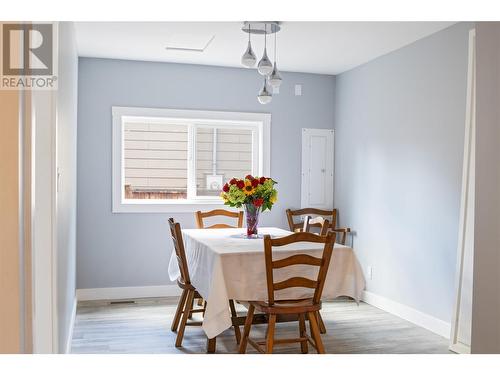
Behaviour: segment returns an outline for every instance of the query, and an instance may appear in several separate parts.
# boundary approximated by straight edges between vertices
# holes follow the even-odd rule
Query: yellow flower
[[[255,189],[252,185],[252,183],[250,180],[246,179],[245,181],[245,185],[243,189],[244,192],[246,196],[252,195],[255,191]]]
[[[277,192],[275,192],[277,191],[273,192],[270,198],[270,201],[273,205],[277,200]]]
[[[228,199],[228,197],[226,193],[222,192],[220,195],[220,196],[224,201],[224,203],[227,203]]]

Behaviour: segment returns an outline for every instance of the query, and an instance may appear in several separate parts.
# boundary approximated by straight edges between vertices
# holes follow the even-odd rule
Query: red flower
[[[229,182],[229,184],[234,185],[236,185],[238,180],[236,178],[232,178]]]
[[[226,183],[223,187],[223,191],[227,193],[229,190],[229,185]]]
[[[245,185],[243,181],[242,180],[238,180],[236,184],[239,189],[243,189]]]
[[[259,180],[255,179],[251,180],[252,182],[252,187],[256,188],[259,184]]]
[[[255,178],[253,176],[249,174],[250,175],[245,176],[245,179],[247,179],[251,181]]]
[[[258,198],[253,201],[253,202],[256,207],[258,207],[262,206],[264,202],[263,198]]]
[[[264,184],[267,179],[266,177],[261,177],[259,182],[261,183],[259,184]]]

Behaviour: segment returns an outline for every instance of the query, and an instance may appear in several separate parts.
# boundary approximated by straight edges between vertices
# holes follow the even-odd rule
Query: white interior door
[[[331,129],[308,129],[304,128],[302,131],[302,171],[301,194],[301,208],[310,207],[324,209],[329,209],[333,208],[333,188],[334,176],[333,172],[334,160],[334,131]]]

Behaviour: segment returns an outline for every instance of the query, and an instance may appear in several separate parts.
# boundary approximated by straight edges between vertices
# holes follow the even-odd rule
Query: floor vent
[[[109,302],[110,305],[123,304],[133,304],[137,303],[133,300],[126,300],[122,301],[113,301]]]

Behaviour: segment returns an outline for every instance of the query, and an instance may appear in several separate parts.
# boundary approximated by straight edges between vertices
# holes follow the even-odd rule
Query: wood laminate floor
[[[201,353],[206,353],[206,337],[200,326],[187,327],[182,348],[174,348],[175,334],[170,331],[170,325],[176,308],[177,298],[162,298],[160,299],[137,299],[134,303],[80,302],[78,306],[72,341],[72,353]],[[322,315],[328,331],[322,337],[327,353],[448,353],[448,341],[444,338],[404,320],[364,303],[357,304],[349,299],[323,303]],[[217,353],[238,353],[233,330],[228,330],[217,338]],[[295,337],[298,332],[298,323],[277,324],[276,337]],[[300,353],[300,344],[275,347],[276,353]],[[250,337],[264,338],[265,326],[253,326]],[[238,311],[244,315],[246,310],[241,306],[237,306]],[[255,353],[254,349],[249,345],[247,353]],[[314,354],[314,349],[310,347],[310,352]]]

